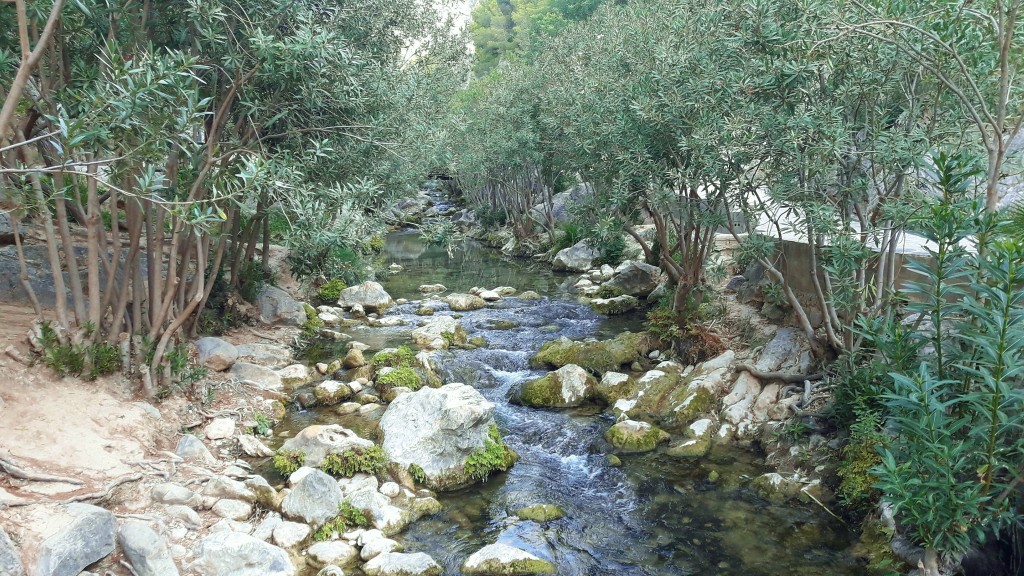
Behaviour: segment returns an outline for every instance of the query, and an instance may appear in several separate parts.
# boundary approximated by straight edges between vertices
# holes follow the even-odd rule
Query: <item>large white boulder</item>
[[[368,281],[361,284],[342,290],[338,301],[339,306],[345,309],[349,309],[357,305],[367,312],[382,312],[393,304],[392,298],[378,282]]]

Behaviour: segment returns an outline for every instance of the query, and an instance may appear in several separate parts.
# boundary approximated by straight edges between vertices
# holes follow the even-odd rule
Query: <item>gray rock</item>
[[[381,537],[369,540],[363,545],[360,551],[360,556],[363,561],[368,561],[381,554],[393,552],[399,552],[403,550],[403,546],[398,542],[388,538]]]
[[[286,518],[299,520],[317,527],[338,515],[340,506],[343,500],[341,490],[336,481],[329,475],[319,470],[313,470],[294,486],[282,502],[281,511]]]
[[[216,502],[212,508],[212,512],[219,517],[239,521],[243,521],[249,518],[253,511],[252,505],[245,501],[229,499],[221,499]]]
[[[285,549],[290,549],[297,548],[307,540],[311,533],[311,528],[305,524],[293,522],[282,522],[274,528],[272,535],[274,544]]]
[[[293,363],[293,356],[291,350],[284,346],[278,344],[262,343],[252,343],[237,346],[238,355],[238,359],[247,362],[271,368],[280,368]]]
[[[739,290],[747,280],[743,275],[736,275],[731,277],[725,288],[725,290],[734,292]]]
[[[196,560],[189,566],[190,570],[204,576],[294,576],[296,572],[286,551],[282,549],[242,533],[229,531],[222,531],[206,537],[199,541],[194,552]]]
[[[414,342],[421,347],[432,350],[448,349],[451,344],[466,344],[467,340],[466,333],[457,320],[449,316],[434,316],[423,326],[414,330],[411,335]]]
[[[179,572],[173,561],[166,539],[159,535],[143,522],[131,520],[124,523],[118,532],[118,541],[134,570],[138,576],[178,576]]]
[[[755,368],[767,372],[779,371],[783,372],[804,373],[809,366],[810,361],[809,346],[802,332],[793,328],[779,328],[772,339],[762,350],[755,364]]]
[[[576,245],[562,250],[557,253],[552,263],[553,269],[557,271],[584,272],[590,269],[594,261],[600,256],[600,252],[596,249],[589,246],[586,241],[580,241]]]
[[[234,434],[235,428],[235,421],[231,418],[214,418],[204,429],[204,434],[208,440],[218,440],[230,437]]]
[[[0,244],[14,244],[14,228],[10,216],[5,212],[0,212]],[[23,232],[19,227],[19,232],[23,234]]]
[[[375,529],[380,530],[382,534],[388,536],[396,534],[405,529],[412,519],[412,515],[392,504],[389,498],[378,492],[373,484],[360,489],[349,492],[346,498],[351,505],[365,513]]]
[[[162,483],[153,487],[151,491],[151,496],[154,502],[170,505],[193,505],[199,501],[199,497],[190,490],[180,485],[173,483]]]
[[[347,451],[372,447],[375,443],[360,437],[354,432],[339,425],[313,425],[302,430],[296,436],[285,441],[279,450],[285,452],[300,452],[305,455],[304,466],[319,467],[328,454],[341,454]]]
[[[481,309],[486,307],[486,302],[478,296],[472,294],[458,293],[453,293],[444,298],[444,302],[448,304],[453,311],[469,311]]]
[[[205,337],[194,341],[199,353],[198,359],[199,363],[213,370],[222,371],[227,370],[237,359],[239,354],[237,348],[232,344],[222,339],[215,337]]]
[[[418,287],[419,292],[425,294],[431,294],[442,293],[448,290],[443,284],[425,284]]]
[[[345,576],[344,571],[340,567],[332,565],[327,565],[318,571],[316,576]]]
[[[601,314],[610,315],[619,315],[636,309],[639,305],[639,301],[634,296],[628,295],[621,295],[610,298],[595,298],[590,301],[590,305],[593,310]]]
[[[38,550],[34,574],[42,576],[76,576],[91,564],[103,558],[115,550],[116,520],[111,512],[92,505],[74,503],[63,506],[58,520],[59,528],[42,542]]]
[[[583,201],[588,197],[593,195],[593,189],[591,185],[587,184],[577,184],[566,191],[552,195],[550,208],[552,218],[555,224],[561,224],[570,220],[572,216],[571,211],[571,207],[575,204]],[[537,221],[544,222],[546,218],[548,206],[545,202],[532,207],[531,216]]]
[[[528,576],[540,574],[556,574],[556,568],[552,563],[541,559],[522,549],[499,543],[486,546],[469,556],[462,566],[462,572],[471,576]]]
[[[284,387],[281,376],[274,371],[266,367],[246,362],[234,362],[230,370],[230,373],[241,380],[248,381],[265,390],[281,391]]]
[[[260,321],[266,324],[277,325],[277,324],[299,326],[306,322],[307,316],[304,306],[280,288],[269,284],[264,286],[258,294],[254,303],[259,311]]]
[[[236,437],[240,447],[245,455],[252,457],[268,457],[273,455],[273,450],[268,447],[256,437],[248,434],[241,434]]]
[[[202,527],[202,519],[196,511],[188,506],[184,505],[169,505],[166,510],[168,518],[177,520],[183,523],[187,528],[196,529]]]
[[[176,448],[175,453],[186,461],[203,464],[215,464],[217,460],[199,438],[191,434],[185,434],[179,441]]]
[[[240,500],[251,503],[255,501],[255,494],[243,482],[224,476],[217,476],[210,480],[206,485],[202,491],[203,495],[219,499],[231,499]]]
[[[393,304],[392,298],[378,282],[368,281],[361,284],[344,289],[339,296],[338,305],[346,310],[358,305],[366,312],[382,312]]]
[[[4,529],[0,526],[0,573],[9,576],[25,576],[25,572],[20,558],[20,554]]]
[[[306,550],[307,557],[311,562],[314,567],[322,567],[326,565],[330,565],[343,566],[353,564],[359,556],[359,554],[355,547],[345,542],[337,541],[318,542]]]
[[[369,576],[438,576],[443,573],[441,567],[428,555],[424,553],[404,553],[392,552],[378,555],[363,566],[363,571]]]
[[[605,290],[609,290],[618,295],[627,295],[641,298],[645,298],[658,287],[661,273],[660,269],[642,262],[628,262],[617,269],[614,277],[601,287]]]
[[[252,533],[252,536],[260,540],[265,541],[270,540],[275,529],[284,522],[280,514],[276,512],[269,512],[263,520],[255,528]]]
[[[569,364],[538,379],[527,382],[520,387],[517,397],[518,401],[527,406],[542,407],[556,407],[561,408],[578,406],[591,396],[597,384],[597,380],[581,367],[573,364]]]

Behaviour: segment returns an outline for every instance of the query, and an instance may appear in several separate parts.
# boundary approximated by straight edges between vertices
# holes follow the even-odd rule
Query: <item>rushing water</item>
[[[394,298],[419,299],[419,284],[443,283],[452,291],[466,291],[473,286],[491,288],[502,285],[539,292],[546,297],[538,302],[511,297],[487,309],[463,313],[460,322],[471,336],[484,336],[487,347],[443,353],[441,363],[445,381],[471,384],[496,405],[495,418],[508,444],[522,456],[512,470],[461,492],[439,495],[444,511],[414,523],[402,537],[408,551],[425,551],[445,567],[445,574],[457,575],[464,558],[484,545],[502,541],[553,561],[563,576],[613,575],[850,575],[862,573],[847,550],[854,536],[820,508],[795,504],[783,507],[768,503],[743,487],[746,479],[764,472],[755,455],[740,450],[718,449],[701,463],[677,460],[658,453],[623,456],[621,468],[607,465],[603,433],[614,421],[595,409],[544,411],[512,405],[507,400],[511,387],[543,373],[529,369],[528,359],[545,341],[565,335],[571,338],[608,337],[639,324],[636,318],[610,320],[577,303],[564,289],[569,278],[521,261],[509,261],[468,241],[450,256],[443,249],[425,246],[414,233],[395,233],[387,238],[386,253],[405,270],[383,282]],[[406,342],[411,326],[395,328],[358,328],[349,330],[353,337],[377,349]],[[517,519],[512,511],[537,503],[554,504],[566,510],[565,518],[541,524]],[[324,413],[298,413],[287,426],[294,429],[326,419],[369,431],[366,424]],[[390,310],[415,325],[417,302]]]

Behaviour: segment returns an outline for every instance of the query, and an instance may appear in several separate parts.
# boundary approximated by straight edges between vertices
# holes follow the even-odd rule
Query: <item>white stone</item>
[[[204,433],[207,439],[212,440],[217,440],[231,437],[234,433],[235,429],[235,421],[231,418],[214,418],[204,429]]]

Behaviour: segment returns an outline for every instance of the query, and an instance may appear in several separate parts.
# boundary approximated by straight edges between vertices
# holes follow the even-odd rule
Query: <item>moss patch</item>
[[[620,451],[630,453],[653,451],[658,444],[669,439],[669,435],[660,429],[647,423],[627,420],[613,425],[605,434],[605,439]]]
[[[562,402],[561,389],[561,385],[556,373],[552,372],[540,378],[524,383],[520,389],[517,399],[522,405],[533,407],[550,407],[557,406]]]
[[[415,359],[415,354],[408,346],[400,346],[395,349],[388,349],[377,352],[371,359],[371,363],[375,368],[390,367],[395,368],[410,367],[414,365]]]
[[[340,454],[328,454],[324,459],[320,467],[325,473],[343,477],[350,477],[360,472],[373,475],[384,469],[388,459],[382,448],[373,446],[360,450],[349,450]]]
[[[317,542],[330,540],[336,534],[342,534],[357,527],[366,528],[371,525],[370,521],[362,511],[354,507],[349,501],[345,500],[339,505],[339,515],[328,521],[315,532],[312,539]]]
[[[290,475],[300,468],[305,463],[305,454],[298,451],[284,450],[280,450],[273,456],[273,463],[274,467],[281,475],[286,477]]]
[[[348,287],[342,278],[334,278],[321,286],[317,293],[317,297],[323,304],[336,304],[339,300],[341,291]]]
[[[407,367],[400,367],[378,376],[375,383],[378,390],[382,395],[386,395],[392,388],[403,387],[415,391],[423,387],[423,380],[419,374],[411,368]]]
[[[516,511],[515,515],[521,518],[537,522],[546,522],[559,519],[565,517],[565,511],[560,507],[550,504],[537,504],[525,507]]]
[[[464,473],[468,478],[479,481],[485,481],[492,473],[506,471],[518,460],[518,455],[505,444],[501,438],[500,433],[495,425],[490,425],[489,436],[485,441],[485,447],[470,455],[464,466]]]

